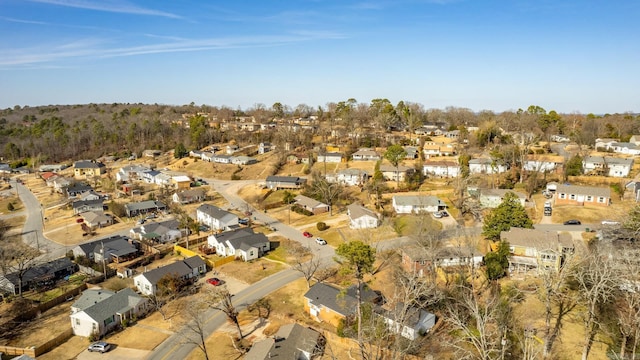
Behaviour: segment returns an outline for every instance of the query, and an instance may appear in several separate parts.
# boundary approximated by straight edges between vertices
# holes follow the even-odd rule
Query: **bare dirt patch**
[[[286,266],[278,262],[269,261],[263,258],[259,258],[250,262],[245,262],[241,260],[236,260],[218,267],[218,271],[227,275],[234,277],[243,282],[250,284],[252,284],[258,281],[276,273],[284,269]]]

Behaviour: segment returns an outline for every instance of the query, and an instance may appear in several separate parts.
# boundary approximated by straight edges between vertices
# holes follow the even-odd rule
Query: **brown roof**
[[[538,250],[553,249],[559,249],[561,246],[567,248],[573,248],[574,246],[571,235],[567,233],[559,233],[555,231],[545,231],[534,229],[515,228],[513,227],[508,231],[503,231],[500,235],[501,240],[509,242],[510,245],[519,246],[531,247]]]
[[[602,196],[607,198],[611,198],[611,189],[607,187],[594,187],[586,186],[572,185],[558,184],[557,186],[556,193],[575,194],[597,196]]]

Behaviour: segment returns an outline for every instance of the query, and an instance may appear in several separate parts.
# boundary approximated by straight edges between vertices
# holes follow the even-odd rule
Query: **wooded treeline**
[[[261,131],[221,130],[220,123],[251,119],[258,123],[286,123],[297,119],[315,116],[317,125],[312,132],[338,143],[343,139],[332,137],[332,130],[343,129],[345,134],[362,134],[354,145],[364,146],[379,143],[371,137],[375,134],[398,130],[414,131],[424,124],[436,124],[448,130],[480,127],[480,132],[471,145],[483,146],[504,141],[499,135],[499,129],[510,132],[534,132],[541,140],[553,134],[566,134],[579,144],[592,145],[597,137],[610,137],[625,141],[633,134],[640,132],[640,115],[630,113],[597,115],[576,113],[562,114],[533,105],[524,110],[496,113],[489,111],[474,112],[464,108],[427,109],[421,104],[402,101],[395,105],[386,99],[374,99],[367,103],[358,103],[354,98],[316,108],[301,104],[294,108],[278,103],[268,107],[263,104],[257,104],[245,110],[194,104],[176,106],[152,104],[100,104],[23,107],[17,106],[0,111],[0,150],[5,161],[29,158],[35,163],[65,161],[84,158],[95,158],[106,155],[126,156],[147,149],[171,150],[181,143],[188,149],[197,149],[211,143],[224,142],[233,139],[239,143],[257,143],[263,141],[289,141],[295,146],[312,146],[309,131],[295,133],[285,126],[278,126]]]

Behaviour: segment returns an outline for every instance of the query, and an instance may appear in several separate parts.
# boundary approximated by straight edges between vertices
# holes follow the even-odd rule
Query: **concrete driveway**
[[[143,359],[147,357],[150,351],[146,350],[142,350],[127,348],[117,346],[106,353],[100,353],[90,352],[86,350],[79,354],[76,358],[78,360],[90,360],[94,359],[113,360]]]

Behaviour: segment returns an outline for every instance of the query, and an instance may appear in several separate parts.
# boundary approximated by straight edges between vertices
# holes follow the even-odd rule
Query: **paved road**
[[[10,183],[14,189],[16,189],[19,197],[25,207],[26,220],[22,230],[22,238],[24,243],[32,247],[37,249],[43,253],[43,260],[50,260],[59,258],[65,256],[65,247],[46,238],[43,233],[43,218],[41,204],[35,196],[27,187],[16,181],[16,178],[11,178]]]
[[[272,292],[301,277],[303,275],[295,270],[287,269],[262,280],[243,290],[233,296],[233,303],[239,311],[240,310],[260,299]],[[195,344],[186,342],[184,337],[188,330],[183,328],[168,338],[153,351],[146,359],[151,360],[185,359],[196,348]],[[204,313],[205,323],[205,329],[207,337],[225,323],[226,319],[225,315],[218,310],[210,309]]]

